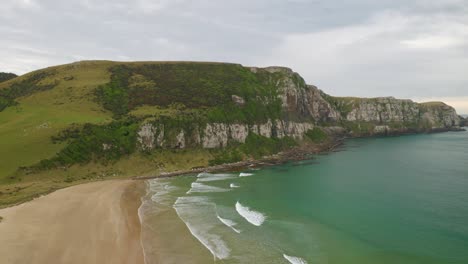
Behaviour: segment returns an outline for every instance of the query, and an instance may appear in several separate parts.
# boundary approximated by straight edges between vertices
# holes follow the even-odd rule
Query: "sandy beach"
[[[16,264],[21,263],[145,263],[140,239],[140,224],[138,216],[138,209],[141,203],[141,193],[144,189],[144,183],[139,181],[123,180],[115,180],[83,184],[59,190],[50,194],[20,205],[0,210],[0,216],[4,218],[0,223],[0,263]]]

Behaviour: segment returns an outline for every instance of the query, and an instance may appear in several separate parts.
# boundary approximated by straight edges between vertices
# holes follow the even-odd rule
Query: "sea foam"
[[[173,206],[178,216],[187,226],[191,234],[203,244],[212,254],[217,259],[227,259],[230,255],[230,250],[220,236],[211,232],[213,225],[210,220],[210,212],[214,210],[215,205],[210,201],[208,197],[196,196],[187,196],[183,197],[179,197]]]
[[[255,174],[251,173],[245,173],[243,172],[239,174],[239,177],[245,177],[252,176]]]
[[[171,185],[166,181],[161,180],[157,179],[152,180],[148,181],[148,192],[151,196],[151,200],[156,203],[168,206],[172,205],[173,201],[174,203],[174,199],[170,194],[179,189],[176,187]]]
[[[218,187],[212,186],[197,182],[193,182],[191,185],[191,189],[187,192],[187,194],[194,193],[198,193],[217,192],[225,192],[230,190]]]
[[[238,213],[250,223],[256,226],[261,226],[265,220],[266,216],[259,212],[252,210],[248,207],[244,206],[238,202],[237,202],[235,206]]]
[[[233,174],[219,174],[203,173],[199,173],[197,177],[197,182],[203,182],[218,181],[230,179],[237,177]]]
[[[305,260],[299,257],[291,256],[289,256],[285,254],[283,254],[283,257],[287,260],[292,264],[306,264],[309,263]]]
[[[238,233],[242,232],[234,227],[234,226],[238,224],[237,223],[229,219],[227,219],[223,218],[218,215],[217,214],[217,218],[224,224],[230,228],[237,233]]]
[[[240,186],[234,183],[231,183],[230,186],[230,188],[239,188]]]

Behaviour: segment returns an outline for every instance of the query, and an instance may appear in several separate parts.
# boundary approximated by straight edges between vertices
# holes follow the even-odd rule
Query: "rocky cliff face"
[[[309,122],[297,122],[278,120],[269,120],[265,123],[251,125],[236,123],[232,124],[222,123],[209,123],[202,127],[196,127],[188,131],[181,129],[176,135],[170,131],[166,131],[163,126],[157,124],[147,123],[141,126],[138,132],[138,140],[141,150],[146,151],[150,151],[157,147],[162,148],[174,148],[201,147],[209,149],[226,147],[230,143],[245,143],[250,132],[268,138],[279,138],[290,137],[298,140],[302,140],[306,132],[315,126]],[[172,134],[174,136],[167,136]]]
[[[468,117],[459,116],[460,120],[460,126],[463,127],[468,126]]]
[[[392,134],[414,132],[425,132],[457,129],[461,123],[461,119],[453,108],[443,103],[437,102],[419,104],[410,100],[402,100],[391,97],[375,98],[353,98],[333,97],[326,94],[314,86],[306,84],[301,76],[290,69],[281,67],[268,67],[266,68],[249,68],[252,73],[262,72],[271,75],[270,79],[274,81],[278,97],[281,102],[281,118],[254,123],[241,123],[237,122],[227,123],[220,122],[200,124],[192,127],[189,131],[183,128],[169,129],[156,122],[143,124],[138,133],[138,142],[142,150],[151,150],[157,147],[166,148],[184,148],[189,147],[220,148],[228,146],[231,142],[244,143],[249,134],[253,133],[268,138],[278,138],[289,137],[302,141],[306,132],[317,126],[322,127],[325,132],[332,134],[348,134],[354,136],[360,136],[380,134]],[[245,107],[245,99],[238,95],[231,95],[234,103],[239,107]]]

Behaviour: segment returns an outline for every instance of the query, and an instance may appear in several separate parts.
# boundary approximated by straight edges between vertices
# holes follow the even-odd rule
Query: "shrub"
[[[17,75],[16,74],[10,73],[0,72],[0,83],[6,81],[17,77]]]
[[[232,150],[222,150],[219,154],[215,156],[215,158],[209,161],[209,165],[211,166],[223,164],[232,163],[238,162],[243,160],[243,158],[242,154],[239,150],[235,149],[230,149]]]
[[[289,137],[285,137],[281,139],[277,138],[268,138],[254,133],[250,133],[247,137],[245,142],[246,143],[240,146],[240,150],[247,155],[251,156],[255,158],[260,158],[260,157],[273,154],[289,148],[297,144],[293,139]]]
[[[100,86],[96,91],[96,97],[99,103],[106,109],[114,113],[115,117],[121,117],[137,107],[144,105],[168,107],[174,104],[179,104],[190,109],[203,109],[206,113],[207,118],[212,122],[246,122],[251,123],[279,118],[281,111],[281,102],[277,95],[277,81],[270,80],[274,74],[254,73],[247,68],[234,64],[204,63],[153,63],[153,64],[119,65],[111,68],[111,82]],[[232,102],[232,95],[240,96],[245,100],[245,104],[240,106]]]
[[[123,156],[133,153],[136,147],[136,132],[138,128],[138,123],[133,119],[122,121],[115,121],[106,125],[98,125],[86,124],[77,135],[76,129],[70,132],[71,138],[66,137],[66,132],[59,140],[70,140],[69,144],[52,158],[41,161],[35,168],[44,169],[60,166],[64,166],[79,163],[87,163],[94,159],[103,162],[117,160]]]
[[[51,89],[56,86],[57,83],[45,85],[39,84],[40,81],[48,76],[53,74],[55,72],[39,72],[32,75],[26,78],[21,81],[13,83],[8,87],[4,89],[0,89],[0,112],[7,108],[7,107],[16,105],[17,103],[15,100],[16,98],[29,95],[34,93],[40,91]]]
[[[328,136],[321,128],[315,127],[311,130],[308,130],[305,135],[311,140],[315,143],[320,143],[326,141],[328,138]]]

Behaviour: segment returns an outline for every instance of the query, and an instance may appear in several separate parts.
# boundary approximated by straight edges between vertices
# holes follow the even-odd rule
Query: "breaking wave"
[[[239,174],[239,177],[245,177],[252,176],[255,174],[251,173],[245,173],[243,172]]]
[[[230,250],[220,236],[211,232],[213,226],[207,218],[208,216],[205,212],[212,210],[215,206],[207,197],[195,196],[188,196],[184,197],[179,197],[173,206],[178,216],[187,226],[191,234],[201,242],[212,254],[217,259],[227,259],[230,255]]]
[[[222,223],[230,228],[237,233],[238,233],[242,232],[234,227],[234,226],[238,224],[237,223],[229,219],[227,219],[223,218],[218,215],[217,216],[217,217]]]
[[[199,173],[197,177],[197,182],[203,182],[218,181],[230,179],[237,177],[233,174],[219,174],[203,173]]]
[[[306,264],[309,263],[305,260],[299,257],[291,256],[289,256],[285,254],[283,254],[283,257],[287,260],[292,264]]]
[[[252,210],[248,207],[244,206],[238,202],[237,202],[235,206],[238,213],[250,223],[256,226],[261,226],[267,217],[263,214],[257,211]]]
[[[228,189],[222,188],[208,185],[201,183],[197,182],[193,182],[191,185],[191,189],[187,192],[187,194],[194,193],[198,193],[217,192],[225,192],[230,190]]]

